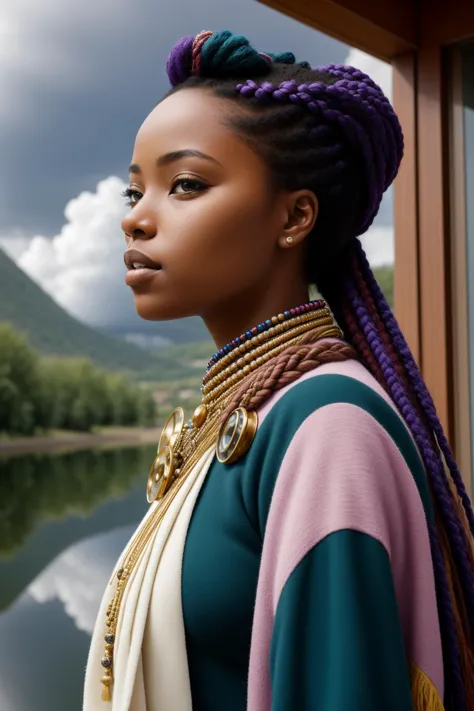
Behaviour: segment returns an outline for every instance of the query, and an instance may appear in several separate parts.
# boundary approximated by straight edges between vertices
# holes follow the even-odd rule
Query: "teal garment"
[[[402,421],[389,405],[373,390],[354,379],[337,375],[324,375],[306,380],[294,386],[274,406],[259,429],[249,453],[230,467],[214,461],[195,507],[184,550],[182,581],[182,599],[193,706],[193,711],[245,711],[253,613],[265,528],[273,490],[283,458],[296,431],[306,418],[317,409],[336,402],[351,403],[371,414],[388,433],[398,447],[413,475],[428,518],[432,516],[424,470],[416,448]],[[269,662],[274,692],[271,711],[295,711],[315,708],[319,711],[407,711],[411,708],[408,694],[408,678],[388,557],[380,543],[365,535],[342,531],[333,534],[313,548],[292,573],[279,601]],[[378,679],[369,679],[379,662],[389,666]],[[341,701],[345,678],[348,684],[350,707]],[[388,696],[395,699],[392,705],[380,700],[385,688]],[[344,658],[345,670],[335,668],[332,662]],[[305,650],[304,664],[289,663],[293,659],[301,659],[301,650]],[[338,623],[339,619],[348,621],[351,634]],[[333,593],[340,585],[344,585],[344,591]]]
[[[407,665],[388,555],[383,546],[373,538],[352,530],[344,530],[327,536],[305,557],[293,572],[282,591],[275,618],[270,658],[272,689],[272,711],[396,711],[413,711]]]

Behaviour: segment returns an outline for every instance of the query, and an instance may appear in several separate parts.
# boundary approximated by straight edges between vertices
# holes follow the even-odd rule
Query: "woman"
[[[113,711],[305,711],[474,710],[473,661],[474,604],[473,513],[435,409],[412,356],[368,264],[358,238],[370,226],[400,164],[404,142],[398,119],[379,87],[357,69],[336,65],[315,70],[289,53],[276,56],[259,53],[244,38],[222,30],[182,39],[172,51],[166,68],[173,88],[145,120],[137,135],[126,196],[132,209],[122,223],[128,246],[125,257],[137,312],[144,319],[161,320],[200,314],[219,349],[204,376],[202,403],[188,424],[178,409],[166,424],[146,488],[150,510],[123,555],[106,592],[93,637],[86,678],[84,711],[113,707]],[[315,284],[328,303],[307,300],[310,284]]]

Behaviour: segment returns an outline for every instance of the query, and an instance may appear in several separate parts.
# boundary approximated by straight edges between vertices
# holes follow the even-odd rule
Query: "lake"
[[[100,601],[115,563],[128,539],[147,508],[145,489],[148,470],[156,452],[156,444],[134,448],[84,451],[65,454],[17,456],[0,460],[0,711],[80,711],[82,707],[82,688],[89,644]]]

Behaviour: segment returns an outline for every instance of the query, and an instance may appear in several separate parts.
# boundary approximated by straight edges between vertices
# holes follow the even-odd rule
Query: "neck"
[[[269,292],[253,299],[248,297],[234,300],[232,302],[220,305],[214,312],[203,316],[204,323],[219,350],[238,336],[270,318],[279,314],[308,302],[309,298],[307,285],[302,284],[290,291],[282,288],[280,293],[273,294]]]

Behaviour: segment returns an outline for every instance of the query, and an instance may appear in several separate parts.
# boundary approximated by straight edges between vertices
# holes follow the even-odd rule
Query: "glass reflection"
[[[80,710],[84,672],[91,633],[102,595],[116,560],[146,508],[145,492],[146,474],[156,450],[155,446],[119,450],[78,452],[60,455],[22,456],[0,461],[0,689],[1,711],[47,711]]]

